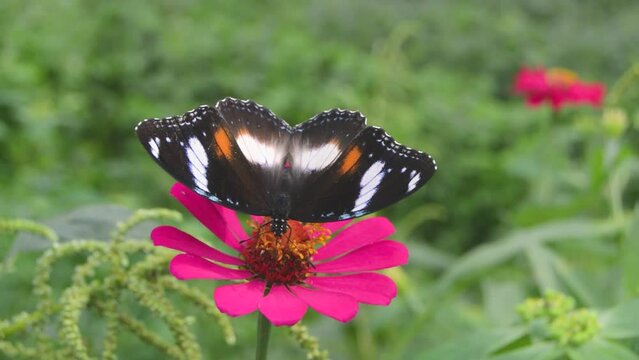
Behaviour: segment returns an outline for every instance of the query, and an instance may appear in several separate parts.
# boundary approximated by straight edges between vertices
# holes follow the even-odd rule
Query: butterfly
[[[337,221],[359,217],[384,208],[415,192],[431,178],[437,169],[436,163],[430,155],[399,144],[381,128],[367,125],[367,119],[360,112],[335,109],[325,111],[294,127],[275,115],[272,111],[252,101],[224,98],[213,107],[204,105],[178,116],[142,120],[135,128],[138,138],[147,151],[160,166],[178,181],[210,200],[226,207],[246,213],[271,217],[270,230],[279,237],[286,232],[288,219],[312,223]]]

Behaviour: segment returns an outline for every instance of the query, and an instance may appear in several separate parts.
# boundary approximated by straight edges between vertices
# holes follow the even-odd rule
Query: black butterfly
[[[320,113],[302,124],[292,127],[268,109],[251,101],[227,98],[218,102],[215,107],[201,106],[180,116],[144,120],[136,126],[135,130],[141,142],[157,163],[178,181],[211,200],[224,206],[247,213],[272,217],[271,231],[279,237],[286,231],[288,218],[304,222],[326,222],[354,218],[379,210],[411,194],[427,182],[438,168],[430,155],[406,147],[398,143],[379,127],[368,126],[362,113],[335,109]]]

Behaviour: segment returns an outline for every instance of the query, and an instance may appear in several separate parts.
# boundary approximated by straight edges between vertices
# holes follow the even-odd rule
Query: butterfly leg
[[[258,237],[268,230],[268,226],[270,225],[271,221],[269,221],[265,223],[259,225],[257,233],[251,236],[246,239],[240,240],[240,244],[242,244],[245,242]],[[262,230],[265,229],[267,230]]]
[[[287,239],[279,238],[283,240],[282,245],[286,247],[287,246],[292,234],[292,227],[287,223],[289,222],[285,220],[285,222],[284,233],[287,234],[286,238]]]

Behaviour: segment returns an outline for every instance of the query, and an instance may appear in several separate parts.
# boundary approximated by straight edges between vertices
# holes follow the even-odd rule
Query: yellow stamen
[[[316,253],[318,247],[324,244],[331,237],[331,231],[320,224],[305,224],[297,221],[289,220],[289,227],[281,237],[277,237],[270,231],[269,218],[265,218],[263,225],[252,221],[251,226],[253,228],[252,237],[246,241],[242,254],[250,271],[259,277],[270,283],[289,284],[299,283],[309,275],[312,255]]]
[[[575,83],[575,82],[579,81],[578,75],[574,72],[567,69],[561,68],[550,68],[547,73],[547,78],[549,82],[553,85],[564,86],[568,86]]]

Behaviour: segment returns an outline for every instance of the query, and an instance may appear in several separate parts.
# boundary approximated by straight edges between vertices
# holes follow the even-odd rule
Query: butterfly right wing
[[[147,151],[160,166],[177,180],[201,195],[226,207],[256,215],[269,215],[271,209],[266,192],[265,183],[260,172],[249,163],[235,140],[229,125],[222,117],[216,109],[208,106],[201,106],[183,115],[158,119],[148,119],[141,122],[135,129],[138,138]]]
[[[348,147],[351,143],[366,126],[366,118],[360,112],[337,109],[331,109],[318,114],[307,121],[295,126],[289,151],[293,156],[292,171],[297,181],[296,188],[307,186],[315,178],[329,168]]]
[[[430,155],[404,146],[398,143],[382,129],[377,127],[368,127],[360,131],[349,145],[331,165],[305,183],[304,188],[297,188],[294,192],[291,218],[305,222],[327,222],[354,218],[374,212],[392,204],[415,192],[431,178],[437,169],[437,165]]]

